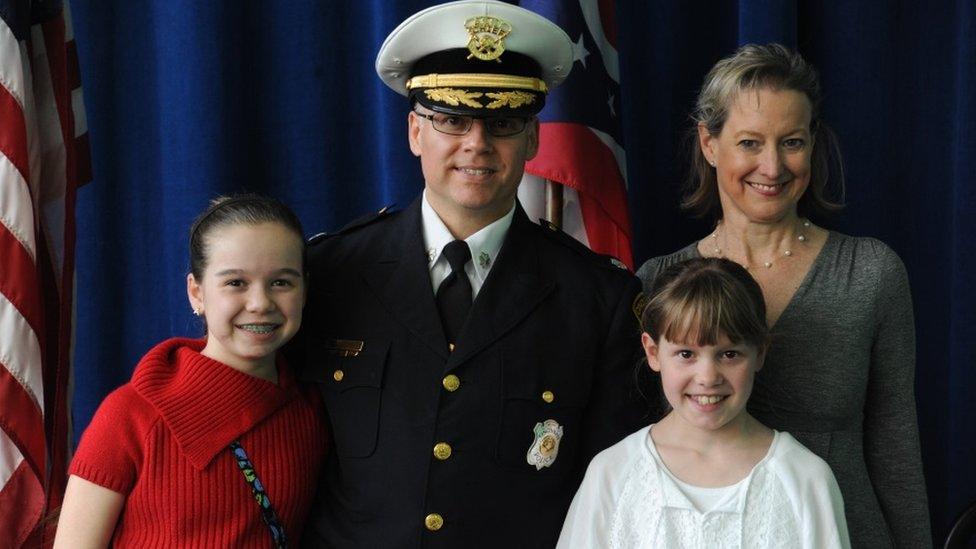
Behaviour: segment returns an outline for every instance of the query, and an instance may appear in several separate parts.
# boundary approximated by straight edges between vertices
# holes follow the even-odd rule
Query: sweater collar
[[[278,366],[278,384],[249,375],[199,353],[205,347],[205,340],[174,338],[161,343],[147,353],[140,362],[133,375],[132,382],[134,389],[156,409],[171,432],[184,455],[198,469],[203,470],[218,453],[226,450],[230,444],[296,396],[298,391],[291,369],[279,357]]]

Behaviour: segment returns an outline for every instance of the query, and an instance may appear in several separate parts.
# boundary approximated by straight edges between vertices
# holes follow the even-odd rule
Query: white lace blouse
[[[705,513],[700,513],[676,485],[657,452],[650,437],[650,426],[641,429],[596,456],[590,464],[582,484],[572,502],[556,548],[810,548],[850,548],[842,498],[836,480],[826,463],[796,441],[789,433],[776,432],[768,453],[738,486],[735,497],[724,498],[721,504]]]

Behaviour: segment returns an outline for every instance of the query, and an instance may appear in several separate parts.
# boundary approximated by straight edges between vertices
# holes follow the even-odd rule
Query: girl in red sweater
[[[154,347],[139,363],[130,382],[107,396],[85,432],[73,460],[54,547],[159,547],[280,547],[296,545],[313,493],[324,451],[326,432],[321,403],[315,391],[298,386],[293,372],[277,352],[299,329],[305,296],[303,231],[297,218],[286,206],[274,200],[253,195],[216,199],[194,223],[190,235],[190,272],[187,276],[187,294],[194,313],[206,319],[206,339],[170,339]]]

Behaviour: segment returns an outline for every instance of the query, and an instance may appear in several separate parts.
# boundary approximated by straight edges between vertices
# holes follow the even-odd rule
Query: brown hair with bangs
[[[743,266],[724,258],[695,258],[670,266],[658,275],[653,285],[651,295],[641,317],[642,329],[650,335],[656,343],[660,343],[662,337],[672,342],[702,345],[714,345],[723,333],[735,344],[744,343],[755,346],[762,353],[769,345],[769,329],[766,323],[766,308],[761,288]]]

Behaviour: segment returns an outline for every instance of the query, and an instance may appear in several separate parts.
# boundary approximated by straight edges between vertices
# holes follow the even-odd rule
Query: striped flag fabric
[[[616,46],[615,6],[613,0],[522,0],[519,5],[542,15],[559,25],[574,43],[574,67],[568,78],[548,95],[546,107],[540,114],[540,150],[536,157],[527,163],[525,176],[519,192],[519,198],[531,218],[543,217],[546,180],[563,186],[563,211],[562,228],[595,251],[615,257],[633,271],[631,227],[627,202],[625,154],[620,120],[619,69]]]
[[[48,0],[0,0],[0,548],[47,545],[50,541],[40,527],[47,511],[60,506],[69,454],[69,393],[73,305],[74,237],[75,190],[90,179],[90,161],[78,66],[68,8],[63,2]]]

